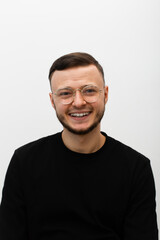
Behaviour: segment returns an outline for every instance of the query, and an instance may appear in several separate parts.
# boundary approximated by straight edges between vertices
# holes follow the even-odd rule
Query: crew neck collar
[[[66,152],[67,153],[74,154],[72,155],[77,155],[81,156],[79,155],[86,157],[93,156],[98,154],[102,152],[103,152],[103,151],[105,148],[107,144],[107,137],[108,137],[106,133],[102,131],[101,132],[102,135],[105,136],[105,141],[102,147],[96,151],[91,153],[83,153],[74,151],[68,148],[64,143],[62,137],[62,132],[64,131],[60,132],[60,135],[61,147],[63,147],[63,148]]]

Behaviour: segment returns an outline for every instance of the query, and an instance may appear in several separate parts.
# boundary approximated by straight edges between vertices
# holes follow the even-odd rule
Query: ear
[[[50,91],[49,95],[51,103],[53,108],[55,109],[55,104],[53,99],[53,95]]]
[[[108,100],[108,86],[105,86],[104,89],[105,103],[106,104]]]

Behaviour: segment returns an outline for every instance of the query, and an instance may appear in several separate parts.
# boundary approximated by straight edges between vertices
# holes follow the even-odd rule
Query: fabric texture
[[[61,132],[38,140],[21,147],[15,151],[8,168],[5,180],[2,196],[2,200],[0,208],[0,240],[58,240],[62,239],[87,240],[158,240],[157,220],[156,217],[155,188],[154,181],[149,159],[131,148],[101,132],[106,137],[106,141],[103,147],[95,153],[87,154],[76,153],[68,149],[62,142]]]

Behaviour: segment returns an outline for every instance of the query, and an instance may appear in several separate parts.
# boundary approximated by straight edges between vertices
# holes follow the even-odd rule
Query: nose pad
[[[78,106],[87,104],[86,103],[86,102],[83,97],[82,92],[81,94],[80,90],[76,90],[78,91],[75,91],[73,98],[73,105]]]

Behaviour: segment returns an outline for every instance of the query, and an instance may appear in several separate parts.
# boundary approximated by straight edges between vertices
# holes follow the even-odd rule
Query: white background
[[[113,137],[128,145],[150,158],[155,180],[157,192],[157,206],[158,220],[160,224],[160,98],[160,0],[83,0],[79,1],[71,0],[23,0],[6,0],[0,2],[0,121],[0,199],[5,175],[11,157],[15,149],[24,144],[44,136],[52,134],[62,129],[51,106],[48,95],[49,91],[48,71],[54,60],[64,54],[76,51],[88,52],[96,58],[104,68],[106,81],[109,86],[109,100],[106,109],[105,117],[102,122],[102,130]]]

